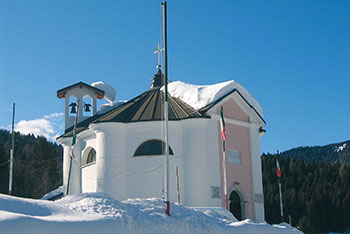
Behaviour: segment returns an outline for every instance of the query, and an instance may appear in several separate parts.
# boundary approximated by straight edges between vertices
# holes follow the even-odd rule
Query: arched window
[[[83,116],[91,116],[93,115],[92,110],[93,106],[92,99],[90,96],[85,96],[83,99],[82,107],[83,111]]]
[[[84,164],[89,164],[95,162],[96,160],[96,153],[95,149],[91,148],[91,150],[90,150],[86,159],[86,163]]]
[[[152,139],[154,140],[150,140],[143,143],[137,148],[134,154],[134,156],[156,155],[164,155],[165,153],[165,142],[164,142],[160,140]],[[169,147],[169,155],[173,155],[174,154],[170,146]]]
[[[79,113],[77,104],[78,102],[78,98],[75,96],[71,96],[69,99],[68,111],[68,115],[72,117],[76,117],[75,116],[78,111],[78,115]]]

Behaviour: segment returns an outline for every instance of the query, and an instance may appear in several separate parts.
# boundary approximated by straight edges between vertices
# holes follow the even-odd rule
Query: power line
[[[16,161],[23,162],[27,163],[25,162],[31,163],[35,163],[33,162],[37,163],[46,162],[58,160],[63,158],[62,157],[58,157],[56,158],[44,160],[36,160],[38,161],[32,160],[14,160]]]
[[[0,164],[0,166],[1,166],[5,165],[9,163],[9,160],[5,162]]]
[[[117,177],[124,175],[129,176],[139,175],[148,174],[156,171],[164,166],[164,162],[162,162],[162,163],[154,168],[147,170],[146,170],[139,172],[126,172],[126,171],[118,173],[117,174],[106,177],[100,178],[95,177],[91,176],[84,176],[88,179],[90,179],[95,180],[93,179],[100,180],[105,180]],[[175,156],[170,158],[169,161],[171,161],[177,158],[181,158],[185,156],[181,155],[179,156]]]

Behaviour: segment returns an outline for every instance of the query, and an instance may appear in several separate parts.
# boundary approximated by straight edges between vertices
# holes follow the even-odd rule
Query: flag
[[[221,122],[220,120],[221,128],[221,135],[223,142],[223,151],[225,151],[225,147],[226,135],[225,123],[223,115],[223,107],[221,106],[220,110]]]
[[[281,178],[279,177],[281,177],[281,172],[279,162],[277,158],[276,161],[276,171],[277,177]]]
[[[69,154],[69,157],[72,158],[74,158],[75,157],[73,151],[73,150],[72,148]]]
[[[76,143],[76,123],[75,123],[73,131],[72,145],[73,147]]]
[[[73,150],[74,146],[76,143],[76,124],[74,124],[73,134],[72,141],[71,149],[69,154],[70,158],[74,158],[74,155]]]

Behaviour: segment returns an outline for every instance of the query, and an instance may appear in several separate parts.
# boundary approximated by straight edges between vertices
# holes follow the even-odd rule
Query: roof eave
[[[84,86],[95,91],[96,96],[98,99],[102,99],[104,96],[105,92],[102,90],[94,87],[83,82],[79,82],[77,83],[76,83],[67,87],[61,89],[57,91],[57,96],[59,99],[64,98],[67,92],[67,90],[74,88],[72,87],[80,86]]]
[[[266,124],[266,121],[264,119],[255,108],[254,106],[250,104],[247,100],[237,89],[233,89],[233,90],[224,95],[220,98],[214,102],[209,104],[204,107],[203,107],[198,111],[202,114],[204,114],[215,106],[228,96],[235,92],[237,92],[241,98],[245,101],[250,108],[253,109],[257,116],[261,119],[264,124]]]

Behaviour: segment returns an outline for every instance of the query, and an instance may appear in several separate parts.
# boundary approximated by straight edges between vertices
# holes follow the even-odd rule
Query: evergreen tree
[[[62,147],[54,143],[48,142],[43,136],[36,137],[33,135],[22,135],[15,132],[14,170],[13,173],[13,182],[12,195],[31,198],[39,198],[48,192],[56,188],[62,184]],[[10,140],[10,133],[4,130],[0,130],[0,193],[8,194],[9,169],[8,171],[9,164]]]
[[[350,166],[338,161],[330,162],[311,160],[304,160],[286,157],[282,154],[270,155],[265,153],[262,157],[265,208],[265,217],[267,222],[272,223],[281,223],[279,200],[279,195],[277,178],[275,169],[276,165],[276,158],[278,158],[280,163],[282,174],[282,188],[285,218],[288,220],[289,214],[292,218],[292,225],[297,227],[306,233],[313,233],[344,232],[350,230]]]

